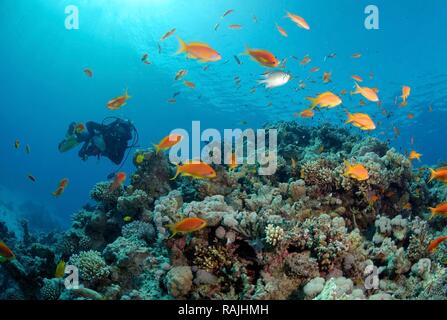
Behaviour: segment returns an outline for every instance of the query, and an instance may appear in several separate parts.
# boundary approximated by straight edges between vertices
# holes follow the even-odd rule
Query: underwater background
[[[101,121],[110,116],[130,119],[138,130],[139,142],[121,169],[130,176],[136,170],[133,156],[136,149],[149,149],[175,128],[190,130],[192,121],[200,120],[202,128],[257,128],[280,121],[292,122],[312,131],[327,123],[360,137],[359,142],[373,136],[406,157],[413,149],[422,154],[421,161],[412,161],[412,168],[441,166],[447,158],[444,120],[447,114],[447,70],[445,33],[447,5],[444,0],[418,1],[387,1],[317,0],[311,1],[245,0],[186,1],[176,0],[0,0],[0,34],[2,41],[0,56],[1,107],[0,146],[0,221],[5,222],[9,230],[22,235],[21,219],[27,219],[30,230],[35,233],[67,230],[72,223],[72,216],[88,203],[95,205],[89,194],[95,185],[118,169],[108,158],[81,160],[75,150],[61,154],[57,148],[71,122]],[[257,82],[267,69],[242,54],[247,47],[268,49],[276,55],[293,78],[285,86],[268,90]],[[219,62],[201,63],[177,53],[177,35],[187,42],[201,41],[211,45],[223,56]],[[317,111],[313,118],[296,117],[296,113],[310,107],[306,98],[328,90],[339,94],[344,88],[343,105],[333,109]],[[362,85],[379,88],[381,104],[369,103],[359,107],[359,97],[350,95],[354,85],[351,75],[362,75]],[[377,121],[377,130],[365,132],[346,124],[345,109],[368,114]],[[374,3],[380,10],[380,30],[368,30],[364,27],[365,7]],[[68,4],[79,7],[79,30],[67,30],[64,25]],[[122,94],[127,87],[132,98],[121,108],[113,112],[107,108],[107,101]],[[287,10],[303,16],[312,28],[308,31],[300,28],[286,17]],[[52,194],[62,178],[68,178],[70,182],[64,194],[56,199]],[[195,90],[174,79],[180,69],[189,70],[185,79],[195,83]],[[405,108],[398,105],[404,84],[412,88],[408,104]],[[322,83],[323,72],[332,72],[332,82]],[[176,34],[162,41],[163,34],[174,28]],[[307,54],[313,59],[307,65],[299,64]],[[283,27],[289,36],[284,37],[278,31],[276,25]],[[146,53],[151,64],[142,63],[141,57]],[[92,69],[93,77],[85,76],[85,68]],[[435,198],[423,203],[434,207]],[[242,28],[228,28],[232,24],[240,24]],[[232,13],[222,17],[228,9],[235,9]],[[358,60],[351,56],[356,53],[362,53]],[[320,67],[319,72],[311,72],[312,67]],[[176,92],[175,103],[168,102]],[[21,143],[18,149],[14,146],[16,139]],[[24,152],[28,144],[30,153]]]

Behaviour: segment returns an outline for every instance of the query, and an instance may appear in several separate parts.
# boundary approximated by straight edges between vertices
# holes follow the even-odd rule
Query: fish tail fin
[[[359,93],[359,89],[360,87],[356,81],[355,84],[355,91],[350,91],[350,94],[351,96]]]
[[[347,176],[350,168],[351,168],[351,163],[347,160],[346,159],[342,162],[344,162],[345,168],[345,172],[342,174],[345,176]]]
[[[348,118],[347,119],[345,123],[346,124],[348,124],[352,122],[353,121],[353,117],[351,113],[347,110],[346,109],[344,110],[346,113]]]
[[[126,88],[125,92],[125,96],[126,100],[131,98],[131,97],[128,93],[128,88]]]
[[[159,154],[160,150],[160,148],[158,144],[153,144],[153,146],[155,149],[157,156]]]
[[[430,215],[429,220],[431,220],[435,217],[436,213],[435,212],[435,208],[431,208],[431,206],[429,209],[431,213],[431,217]]]
[[[176,171],[177,169],[175,176],[169,180],[175,180],[179,175],[181,173],[179,164],[176,164]]]
[[[247,55],[250,55],[249,51],[250,49],[248,45],[245,45],[245,48],[243,52],[238,55],[245,55],[243,56]]]
[[[173,238],[177,233],[176,227],[175,224],[170,224],[166,225],[166,229],[167,228],[170,230],[171,234],[168,238],[169,239]]]
[[[436,177],[436,173],[434,169],[430,168],[429,168],[431,175],[428,181],[428,183],[429,183],[435,179]]]
[[[177,37],[179,44],[179,48],[177,52],[175,53],[178,54],[179,54],[187,51],[187,47],[188,47],[186,43],[179,37],[177,35]]]
[[[349,168],[351,166],[350,162],[346,159],[343,161],[345,166]]]
[[[317,105],[317,99],[312,97],[306,97],[307,100],[311,102],[311,108],[314,109]]]
[[[407,106],[408,102],[405,100],[403,100],[400,104],[401,107],[403,107]]]

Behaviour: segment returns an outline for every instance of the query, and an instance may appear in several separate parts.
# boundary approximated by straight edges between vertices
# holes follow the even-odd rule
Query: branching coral
[[[205,270],[209,272],[219,272],[222,268],[230,266],[232,262],[229,254],[225,248],[221,246],[205,246],[200,244],[195,247],[194,255],[193,264],[199,268]]]
[[[284,231],[280,226],[276,226],[276,227],[271,224],[267,225],[267,226],[265,230],[266,236],[265,238],[267,243],[273,247],[283,240],[284,236]]]
[[[316,257],[321,269],[326,271],[332,268],[336,259],[341,257],[349,248],[347,233],[343,219],[339,217],[331,219],[330,216],[323,214],[316,218],[309,219],[297,227],[296,233],[290,241],[290,246],[298,248],[300,250],[311,250],[312,254]]]

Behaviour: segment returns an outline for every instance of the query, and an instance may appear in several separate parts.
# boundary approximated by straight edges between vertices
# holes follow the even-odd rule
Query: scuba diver
[[[94,156],[99,159],[103,156],[108,158],[114,163],[118,165],[122,164],[127,150],[135,147],[138,142],[138,133],[135,127],[129,120],[125,120],[113,117],[110,117],[103,120],[102,124],[90,121],[84,126],[83,124],[71,123],[67,131],[65,139],[59,145],[59,151],[63,153],[68,151],[83,143],[78,155],[85,162],[89,157]],[[128,142],[133,139],[132,145],[128,145]],[[113,120],[111,123],[105,123],[109,120]],[[129,154],[128,152],[126,160]]]

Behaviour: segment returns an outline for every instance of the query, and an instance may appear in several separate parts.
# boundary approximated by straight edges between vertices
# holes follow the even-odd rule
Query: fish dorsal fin
[[[200,47],[211,48],[208,44],[200,42],[192,42],[188,44],[189,47],[194,46]]]

